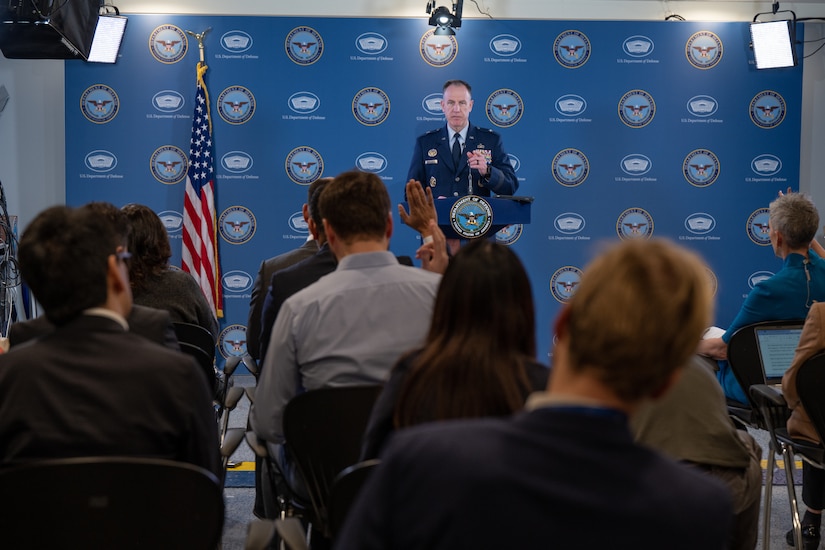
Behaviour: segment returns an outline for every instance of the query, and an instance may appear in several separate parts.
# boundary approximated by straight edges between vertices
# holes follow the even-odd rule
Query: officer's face
[[[446,88],[443,93],[442,104],[442,109],[447,119],[449,125],[454,131],[459,131],[467,125],[469,115],[472,110],[473,104],[469,91],[464,86],[458,85],[451,85]]]

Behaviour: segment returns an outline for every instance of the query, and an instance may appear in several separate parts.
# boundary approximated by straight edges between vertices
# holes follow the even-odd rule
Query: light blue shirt
[[[400,355],[413,348],[420,347],[429,328],[434,300],[441,276],[413,267],[401,265],[390,251],[354,254],[344,257],[334,271],[286,300],[278,313],[256,391],[256,402],[250,414],[251,427],[258,436],[274,443],[282,442],[282,416],[287,402],[298,393],[325,387],[383,383]]]

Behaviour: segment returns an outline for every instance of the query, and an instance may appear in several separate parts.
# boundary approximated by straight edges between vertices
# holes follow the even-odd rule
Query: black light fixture
[[[750,26],[750,30],[755,63],[757,69],[765,69],[791,67],[797,65],[797,59],[795,43],[796,13],[790,10],[779,10],[779,2],[773,2],[772,12],[757,13]],[[790,13],[792,18],[788,19],[760,22],[758,19],[760,15],[774,15],[778,13]]]
[[[125,27],[126,21],[114,6],[104,6],[102,0],[5,0],[0,7],[0,50],[7,59],[76,59],[111,63],[115,62]],[[101,45],[107,41],[111,45],[101,50]]]
[[[463,7],[463,0],[453,0],[452,12],[445,6],[440,6],[436,7],[436,0],[428,0],[426,11],[430,16],[428,24],[437,27],[433,35],[446,36],[451,36],[455,35],[455,29],[461,27],[461,22]]]

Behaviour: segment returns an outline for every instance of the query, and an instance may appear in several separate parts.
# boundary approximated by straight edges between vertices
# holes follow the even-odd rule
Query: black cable
[[[663,19],[666,21],[672,20],[681,21],[686,21],[685,18],[680,15],[676,14],[672,14],[667,16]]]
[[[809,54],[803,56],[803,59],[805,59],[812,56],[818,52],[824,47],[825,47],[825,43],[823,43],[815,50]]]

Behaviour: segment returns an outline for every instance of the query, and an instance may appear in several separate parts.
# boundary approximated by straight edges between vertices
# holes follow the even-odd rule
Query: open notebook
[[[767,384],[780,384],[785,371],[789,368],[799,341],[803,324],[797,325],[766,325],[755,328],[757,346],[764,371]]]

